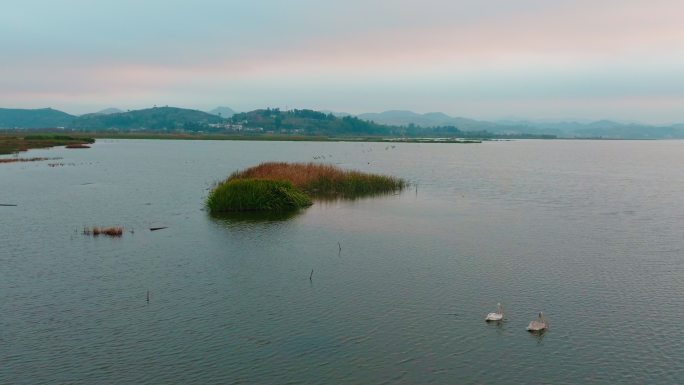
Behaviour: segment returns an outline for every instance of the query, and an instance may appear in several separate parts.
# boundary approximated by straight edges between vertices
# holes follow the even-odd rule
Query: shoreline
[[[568,138],[558,137],[553,138],[537,137],[511,137],[475,138],[389,137],[361,136],[356,137],[346,136],[336,137],[305,135],[286,135],[272,134],[252,135],[230,134],[194,133],[164,133],[144,132],[136,133],[126,132],[68,131],[38,130],[27,133],[23,130],[0,130],[0,155],[8,155],[23,152],[32,149],[48,148],[71,145],[85,145],[93,143],[95,139],[138,139],[161,140],[215,140],[238,141],[278,141],[301,142],[362,142],[379,143],[472,144],[480,144],[484,142],[510,141],[521,140],[572,140],[613,141],[630,141],[679,140],[677,139],[656,139],[585,137]]]

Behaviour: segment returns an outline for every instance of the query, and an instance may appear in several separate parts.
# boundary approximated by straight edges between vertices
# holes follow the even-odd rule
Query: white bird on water
[[[502,321],[504,316],[503,309],[503,308],[500,303],[497,303],[497,310],[496,312],[488,313],[485,319],[486,322],[495,321]]]
[[[527,327],[526,330],[530,332],[541,332],[547,330],[549,325],[547,321],[544,317],[543,312],[539,312],[538,319],[536,320],[531,321]]]

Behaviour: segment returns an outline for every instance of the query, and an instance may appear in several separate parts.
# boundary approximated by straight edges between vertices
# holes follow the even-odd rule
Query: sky
[[[0,108],[37,108],[50,107],[77,114],[92,112],[111,107],[135,109],[166,105],[206,110],[225,105],[241,112],[263,107],[304,108],[352,113],[375,112],[397,109],[424,112],[441,111],[450,115],[482,119],[592,120],[609,119],[661,124],[684,121],[684,1],[678,0],[332,0],[144,0],[3,0],[0,9]]]

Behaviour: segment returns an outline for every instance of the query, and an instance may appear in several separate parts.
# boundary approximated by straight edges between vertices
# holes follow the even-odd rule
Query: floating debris
[[[86,149],[90,148],[90,146],[83,144],[78,143],[76,144],[71,144],[64,146],[68,149]]]
[[[83,235],[90,235],[95,236],[104,235],[114,237],[120,237],[123,235],[124,229],[123,227],[95,227],[89,228],[85,227],[83,231]]]
[[[167,226],[163,226],[165,227],[156,227],[150,228],[150,231],[155,231],[165,229],[169,227]]]
[[[5,207],[15,207],[18,205],[16,204],[0,204],[0,206]]]

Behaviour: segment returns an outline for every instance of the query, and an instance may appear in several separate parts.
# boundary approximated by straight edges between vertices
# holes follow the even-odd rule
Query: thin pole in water
[[[310,278],[309,276],[310,282],[312,280],[312,276],[314,271],[312,268],[310,275]]]
[[[149,290],[147,290],[147,293],[146,300],[148,304],[150,300],[150,295]]]

